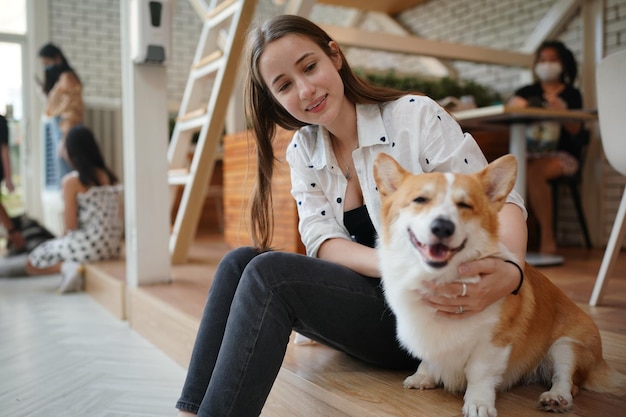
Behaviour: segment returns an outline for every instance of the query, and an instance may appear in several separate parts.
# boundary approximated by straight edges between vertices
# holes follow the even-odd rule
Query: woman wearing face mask
[[[44,129],[47,146],[54,146],[58,148],[58,158],[57,163],[59,171],[54,184],[46,184],[47,187],[60,188],[60,179],[71,170],[64,157],[65,153],[64,140],[67,134],[72,127],[79,125],[83,122],[84,112],[84,106],[82,96],[82,84],[78,76],[65,57],[61,50],[55,44],[49,43],[41,48],[38,55],[45,70],[45,79],[41,86],[45,97],[45,116]]]
[[[557,249],[555,237],[553,231],[552,207],[553,203],[549,180],[564,175],[574,174],[578,170],[582,150],[588,138],[581,122],[563,123],[543,122],[532,125],[527,131],[528,155],[527,169],[528,203],[540,226],[540,235],[539,252],[546,254],[554,254]],[[521,107],[541,107],[561,110],[582,108],[582,97],[580,92],[573,84],[577,75],[577,66],[573,54],[561,41],[545,41],[536,52],[534,70],[536,82],[518,89],[507,105]]]

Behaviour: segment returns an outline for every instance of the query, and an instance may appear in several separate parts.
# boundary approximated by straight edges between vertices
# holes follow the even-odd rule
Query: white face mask
[[[558,62],[542,62],[536,64],[535,68],[535,72],[537,76],[540,80],[545,82],[558,80],[562,72],[562,65]]]

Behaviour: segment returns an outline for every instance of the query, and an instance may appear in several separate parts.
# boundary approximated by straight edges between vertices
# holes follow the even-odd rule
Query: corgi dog
[[[477,314],[456,320],[437,315],[435,310],[419,299],[426,290],[421,284],[425,280],[442,283],[459,281],[458,268],[460,264],[487,256],[517,262],[498,239],[498,215],[515,183],[518,163],[513,155],[505,155],[475,174],[430,173],[415,175],[406,171],[390,155],[380,154],[374,163],[374,175],[382,201],[381,230],[377,247],[385,296],[397,320],[397,337],[404,348],[421,361],[416,373],[404,380],[404,388],[431,389],[441,385],[451,392],[464,392],[463,416],[497,417],[496,392],[506,390],[517,384],[539,382],[551,387],[539,397],[538,406],[546,411],[565,412],[572,407],[574,397],[580,388],[625,395],[626,377],[613,369],[603,360],[600,334],[593,320],[546,277],[528,264],[523,265],[524,281],[517,295],[508,295]],[[476,277],[465,281],[476,282]]]

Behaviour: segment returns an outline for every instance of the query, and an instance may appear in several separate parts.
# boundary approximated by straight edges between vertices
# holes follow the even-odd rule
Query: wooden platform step
[[[122,261],[109,261],[99,263],[86,265],[85,270],[85,290],[98,302],[103,306],[117,318],[123,320],[127,320],[126,303],[125,263]]]

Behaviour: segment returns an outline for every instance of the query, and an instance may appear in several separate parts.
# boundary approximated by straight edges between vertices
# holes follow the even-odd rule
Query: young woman
[[[560,124],[556,122],[535,123],[527,132],[529,146],[527,166],[528,202],[540,225],[540,235],[539,252],[553,255],[558,250],[553,230],[553,205],[551,189],[548,181],[559,176],[574,174],[578,170],[582,150],[588,141],[587,133],[581,122]],[[508,102],[509,106],[529,107],[542,107],[554,109],[582,109],[582,97],[580,91],[573,86],[577,73],[577,65],[572,52],[560,41],[546,41],[536,51],[534,71],[537,82],[520,88]]]
[[[57,148],[58,154],[58,173],[55,184],[45,184],[55,188],[60,186],[59,180],[72,169],[65,162],[64,140],[71,128],[82,123],[84,115],[84,105],[82,95],[82,84],[76,72],[70,65],[60,48],[49,42],[39,50],[39,57],[45,70],[45,77],[42,86],[42,90],[45,95],[45,115],[44,130],[47,141],[46,145]]]
[[[277,16],[249,33],[249,72],[246,95],[257,141],[258,159],[257,187],[252,208],[253,234],[256,248],[237,248],[224,257],[217,270],[207,300],[182,393],[177,405],[179,416],[259,416],[282,362],[292,330],[367,362],[384,367],[414,369],[419,362],[400,348],[395,336],[395,321],[384,301],[374,244],[379,224],[380,201],[373,181],[372,162],[379,152],[392,154],[408,169],[417,172],[437,170],[471,172],[487,164],[474,139],[464,134],[449,114],[429,98],[368,85],[355,76],[336,42],[312,22],[298,16]],[[459,276],[482,276],[480,283],[469,285],[463,297],[461,283],[429,288],[436,294],[423,299],[416,293],[416,302],[426,302],[450,319],[459,319],[479,311],[518,288],[520,277],[517,267],[492,258],[464,264]],[[271,179],[274,160],[272,142],[276,124],[288,129],[297,129],[287,153],[292,179],[292,190],[299,212],[299,229],[309,256],[270,250],[272,234]],[[515,253],[522,264],[526,245],[525,210],[518,196],[512,197],[516,204],[506,204],[501,213],[503,243]]]
[[[64,218],[65,232],[63,236],[45,242],[36,247],[29,255],[26,270],[31,275],[62,273],[63,277],[59,290],[62,293],[76,291],[82,289],[82,263],[110,259],[119,256],[122,242],[123,224],[121,208],[121,188],[115,175],[105,164],[97,143],[91,131],[84,126],[77,126],[70,130],[65,140],[68,162],[75,169],[62,178],[62,192],[64,203]]]

